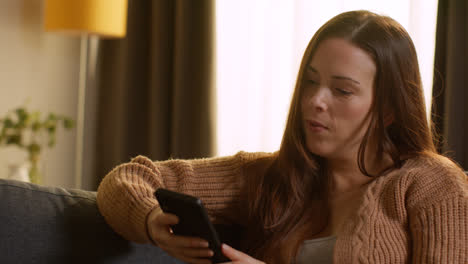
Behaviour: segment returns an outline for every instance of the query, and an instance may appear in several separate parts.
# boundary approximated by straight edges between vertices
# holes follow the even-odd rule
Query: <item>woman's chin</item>
[[[333,152],[328,148],[323,147],[325,146],[318,146],[309,144],[308,147],[308,149],[312,154],[325,158],[331,157]]]

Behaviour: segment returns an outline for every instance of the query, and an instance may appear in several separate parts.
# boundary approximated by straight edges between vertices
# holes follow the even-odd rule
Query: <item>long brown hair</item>
[[[377,157],[382,158],[385,152],[393,159],[394,167],[400,167],[404,159],[417,155],[435,153],[435,149],[425,110],[425,106],[416,52],[410,36],[400,24],[393,19],[366,11],[354,11],[341,14],[331,19],[318,30],[309,43],[302,60],[279,153],[267,172],[263,176],[249,178],[246,191],[249,215],[248,221],[249,225],[244,242],[243,249],[253,256],[270,263],[292,263],[303,240],[319,232],[326,226],[329,211],[327,205],[328,178],[326,173],[323,159],[310,152],[305,145],[300,101],[302,94],[303,74],[319,44],[325,39],[335,37],[345,39],[368,53],[373,59],[377,69],[375,78],[373,102],[371,108],[371,121],[359,149],[358,162],[360,170],[366,175],[371,176],[366,169],[364,156],[369,139],[377,143]],[[392,124],[387,124],[390,119]]]

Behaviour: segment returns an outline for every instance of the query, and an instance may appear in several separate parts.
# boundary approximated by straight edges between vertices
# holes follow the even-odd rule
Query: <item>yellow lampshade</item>
[[[45,0],[45,16],[44,25],[46,31],[61,31],[80,34],[84,33],[89,34],[94,34],[105,37],[124,37],[126,33],[127,10],[128,0]]]

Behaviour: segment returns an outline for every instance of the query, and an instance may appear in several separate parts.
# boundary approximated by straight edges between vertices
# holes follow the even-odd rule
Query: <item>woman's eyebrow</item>
[[[360,85],[360,81],[359,83],[358,81],[351,78],[350,77],[342,76],[333,75],[332,78],[342,80],[348,80],[353,82],[359,85]]]
[[[352,78],[346,76],[334,75],[333,74],[332,78],[340,80],[346,80],[351,81],[359,85],[360,85],[360,82]],[[318,73],[318,71],[314,68],[312,66],[308,66],[307,69],[308,70],[314,73]]]
[[[312,72],[317,73],[319,72],[314,68],[312,66],[308,66],[307,69]]]

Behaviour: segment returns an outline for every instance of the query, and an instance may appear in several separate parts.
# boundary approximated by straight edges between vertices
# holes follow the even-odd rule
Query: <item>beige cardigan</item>
[[[450,161],[442,157],[438,158],[422,157],[407,160],[403,167],[375,179],[367,186],[359,208],[346,224],[344,231],[337,239],[334,250],[334,263],[468,263],[468,186],[466,175]],[[249,153],[241,152],[233,156],[217,158],[186,160],[171,160],[160,162],[154,162],[143,156],[138,156],[128,163],[118,166],[105,177],[99,187],[97,197],[99,210],[113,229],[127,239],[137,242],[148,243],[145,221],[148,214],[158,204],[152,195],[159,186],[197,196],[201,198],[213,220],[242,224],[242,216],[244,212],[235,212],[231,215],[224,215],[222,220],[213,216],[220,212],[229,212],[229,208],[236,208],[243,179],[259,172],[259,167],[273,159],[273,155],[268,153]]]

